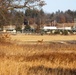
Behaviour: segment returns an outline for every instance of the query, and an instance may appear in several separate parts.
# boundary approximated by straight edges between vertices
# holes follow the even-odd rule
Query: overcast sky
[[[43,10],[46,12],[50,12],[48,13],[59,11],[57,10],[64,11],[69,10],[67,9],[74,10],[75,12],[76,8],[76,0],[43,0],[48,4],[44,6],[43,5]]]

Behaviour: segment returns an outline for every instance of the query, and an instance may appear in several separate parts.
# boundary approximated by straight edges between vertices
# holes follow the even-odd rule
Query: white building
[[[56,30],[58,28],[55,26],[45,26],[44,25],[43,30],[47,31],[48,30]]]
[[[59,27],[61,28],[56,28],[59,30],[71,30],[71,27]]]
[[[16,29],[15,31],[16,27],[15,25],[9,25],[7,26],[3,26],[3,32],[7,32],[11,33],[16,34]]]

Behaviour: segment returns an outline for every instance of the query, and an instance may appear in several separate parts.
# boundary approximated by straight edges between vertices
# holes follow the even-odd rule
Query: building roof
[[[45,30],[49,29],[54,30],[52,29],[57,29],[57,27],[55,26],[44,26],[43,29]]]

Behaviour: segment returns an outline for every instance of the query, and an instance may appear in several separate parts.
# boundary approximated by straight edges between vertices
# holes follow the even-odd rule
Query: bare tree
[[[2,24],[4,23],[6,24],[8,19],[6,19],[10,16],[11,19],[10,12],[15,9],[19,9],[23,10],[23,8],[29,8],[38,7],[42,7],[44,4],[45,6],[45,4],[44,0],[0,0],[0,15],[1,19],[0,22],[4,22]],[[1,24],[0,24],[0,25],[1,25]]]
[[[22,0],[0,0],[0,8],[6,9],[10,10],[15,8],[19,9],[17,8],[31,8],[37,6],[41,6],[45,5],[45,2],[42,0],[24,0],[26,1]]]

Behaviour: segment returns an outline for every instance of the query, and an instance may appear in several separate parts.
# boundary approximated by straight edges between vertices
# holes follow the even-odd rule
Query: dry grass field
[[[58,36],[52,35],[53,36],[49,35],[51,36],[45,35],[42,36],[38,35],[22,35],[24,36],[20,35],[12,35],[11,37],[13,41],[14,39],[13,43],[12,41],[9,42],[5,41],[7,42],[1,41],[0,44],[0,75],[76,75],[76,43],[70,42],[69,41],[65,43],[66,42],[58,42],[61,40],[76,40],[76,35],[71,35],[73,36],[67,35],[69,36],[64,36],[56,35]],[[38,44],[37,41],[43,39],[44,39],[43,43]],[[21,43],[23,43],[23,41],[27,42],[25,45],[25,43],[23,44],[18,44],[20,40]],[[33,41],[32,44],[28,44],[28,40],[29,41]],[[47,41],[50,43],[45,43],[45,41]],[[33,44],[34,41],[37,44]],[[53,42],[54,41],[56,42]]]
[[[22,34],[18,34],[14,36],[12,34],[12,40],[15,40],[16,39],[20,41],[35,41],[43,39],[45,41],[52,41],[65,40],[76,40],[76,35],[42,35],[44,36],[40,35],[28,35]]]

